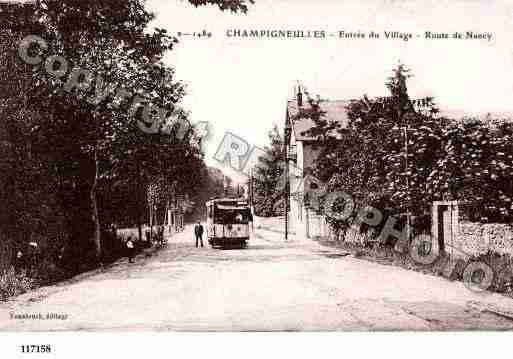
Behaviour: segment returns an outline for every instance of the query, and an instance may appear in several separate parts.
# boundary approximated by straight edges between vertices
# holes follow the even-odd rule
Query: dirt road
[[[221,250],[208,248],[194,248],[191,227],[186,232],[173,237],[166,248],[149,258],[139,257],[134,265],[123,260],[104,270],[82,275],[69,282],[28,293],[0,306],[0,330],[15,331],[88,330],[171,330],[175,331],[252,330],[264,331],[275,330],[293,331],[308,330],[394,330],[513,329],[513,321],[492,313],[479,311],[471,304],[476,302],[494,305],[513,312],[513,301],[497,294],[472,292],[459,283],[391,266],[386,266],[353,258],[335,249],[323,247],[311,241],[292,241],[284,243],[281,234],[259,229],[246,249]],[[37,319],[20,319],[27,315],[34,315]]]

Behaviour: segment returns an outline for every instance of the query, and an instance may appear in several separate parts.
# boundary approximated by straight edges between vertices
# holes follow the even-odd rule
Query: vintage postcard
[[[49,0],[15,1],[0,1],[0,330],[4,333],[51,332],[230,332],[507,331],[513,329],[513,4],[496,0],[367,0]],[[18,353],[53,353],[52,345],[20,345]]]

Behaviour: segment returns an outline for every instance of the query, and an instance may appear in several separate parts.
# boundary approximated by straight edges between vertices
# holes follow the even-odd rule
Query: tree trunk
[[[137,163],[137,189],[136,193],[137,199],[137,216],[138,238],[139,242],[141,242],[143,237],[142,230],[142,215],[143,217],[142,203],[143,203],[141,198],[142,196],[141,175],[140,168],[138,162]]]
[[[153,229],[154,209],[153,204],[150,200],[149,205],[149,218],[150,236],[150,242],[154,241],[153,240]]]
[[[137,221],[138,233],[139,241],[142,241],[142,226],[141,215],[139,212],[138,217],[138,223]]]
[[[95,256],[97,261],[101,263],[101,234],[99,214],[98,208],[97,197],[97,189],[99,173],[99,162],[97,152],[95,149],[94,155],[95,167],[95,171],[93,184],[91,188],[90,195],[92,206],[92,217],[94,225],[94,235],[93,239],[95,247]]]
[[[170,222],[169,214],[169,210],[170,204],[168,199],[166,202],[164,217],[164,220],[163,225],[169,228]]]

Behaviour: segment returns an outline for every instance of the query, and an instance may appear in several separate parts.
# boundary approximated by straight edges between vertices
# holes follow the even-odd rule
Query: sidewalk
[[[285,224],[283,216],[277,217],[258,217],[254,216],[255,220],[254,226],[256,231],[258,229],[267,231],[281,234],[284,238],[285,232]],[[291,240],[305,240],[308,238],[297,238],[295,232],[289,229],[288,235]]]

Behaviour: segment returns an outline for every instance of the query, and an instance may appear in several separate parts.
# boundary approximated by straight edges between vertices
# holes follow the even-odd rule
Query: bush
[[[511,293],[513,288],[513,257],[507,254],[503,255],[497,253],[489,250],[487,253],[471,258],[471,261],[475,261],[487,264],[493,271],[494,275],[494,279],[491,286],[491,289],[500,293]]]
[[[68,273],[65,269],[60,267],[55,263],[47,258],[45,258],[39,262],[29,274],[32,278],[37,278],[38,285],[50,285],[54,283],[62,281],[71,277],[71,273]]]
[[[36,282],[32,279],[28,277],[25,271],[17,273],[12,266],[11,268],[0,273],[0,301],[6,301],[10,297],[16,296],[24,293],[30,290],[36,286]]]

